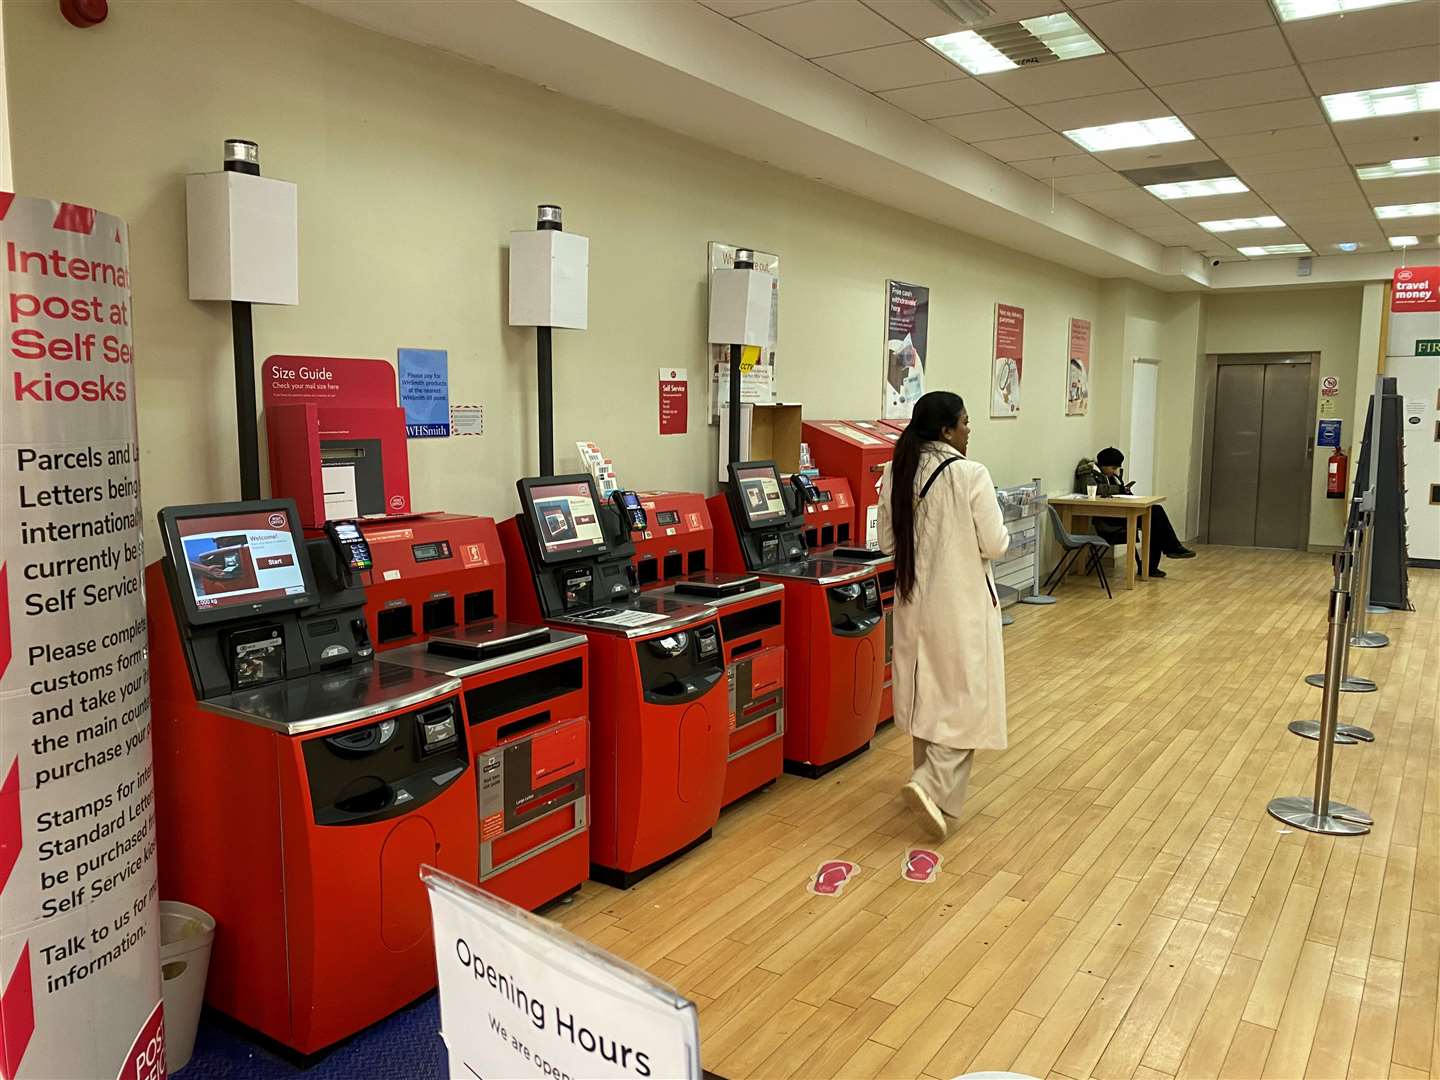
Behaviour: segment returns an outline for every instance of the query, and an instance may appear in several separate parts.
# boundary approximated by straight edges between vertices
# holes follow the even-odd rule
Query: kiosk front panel
[[[459,679],[476,777],[479,825],[479,885],[521,907],[534,909],[579,887],[589,873],[589,750],[587,644],[583,635],[548,628],[486,623],[389,654],[389,661]]]
[[[866,749],[878,723],[883,679],[884,649],[881,598],[875,567],[808,555],[803,533],[803,515],[791,503],[774,462],[731,463],[728,491],[711,499],[712,520],[717,523],[716,552],[721,569],[752,572],[785,586],[786,695],[785,768],[800,775],[816,777]]]
[[[584,634],[590,647],[591,798],[590,803],[591,877],[625,888],[707,837],[718,817],[724,785],[728,738],[724,657],[714,608],[639,591],[632,562],[635,550],[617,513],[602,504],[588,475],[520,480],[521,515],[501,526],[513,608],[525,618],[532,612],[553,626]]]
[[[457,680],[375,661],[365,628],[363,596],[330,538],[304,541],[295,507],[289,500],[172,508],[160,512],[167,556],[147,569],[161,887],[165,895],[203,907],[219,922],[206,996],[212,1006],[301,1054],[315,1053],[394,1011],[434,987],[435,973],[427,901],[417,873],[423,862],[472,879],[476,871],[475,790]]]

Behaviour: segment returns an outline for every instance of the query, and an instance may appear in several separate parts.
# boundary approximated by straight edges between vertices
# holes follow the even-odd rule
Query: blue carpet
[[[174,1075],[180,1080],[274,1080],[303,1077],[307,1080],[359,1080],[371,1077],[404,1077],[410,1080],[445,1080],[448,1074],[446,1049],[439,1032],[438,998],[433,994],[363,1031],[307,1069],[301,1069],[254,1042],[207,1011],[200,1024],[194,1054],[189,1064]]]

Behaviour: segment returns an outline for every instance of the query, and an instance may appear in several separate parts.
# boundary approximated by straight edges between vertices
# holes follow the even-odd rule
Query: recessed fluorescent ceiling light
[[[1400,3],[1412,2],[1412,0],[1274,0],[1280,20],[1287,22],[1337,14],[1342,14]]]
[[[974,31],[963,31],[926,39],[928,43],[943,55],[972,75],[983,75],[1016,68],[1020,66],[1006,56]]]
[[[1062,12],[1028,19],[1022,19],[1019,25],[1050,49],[1060,61],[1100,54],[1105,50],[1074,19],[1070,14]]]
[[[1375,211],[1377,217],[1381,219],[1389,219],[1421,216],[1440,215],[1440,202],[1389,205],[1377,207]]]
[[[1243,255],[1250,257],[1270,255],[1309,254],[1310,250],[1306,244],[1281,244],[1277,245],[1239,247],[1237,250]]]
[[[1248,192],[1248,187],[1235,176],[1208,179],[1146,185],[1145,189],[1162,200],[1172,200]]]
[[[1391,246],[1398,248],[1418,245],[1419,241],[1417,236],[1393,236],[1388,239]]]
[[[971,75],[984,75],[1026,66],[1050,63],[1103,53],[1104,49],[1067,13],[1062,12],[984,28],[978,31],[968,30],[927,38],[927,43]]]
[[[1247,230],[1283,228],[1285,224],[1279,217],[1271,215],[1259,217],[1228,219],[1200,222],[1201,227],[1212,232],[1221,232]]]
[[[1321,100],[1331,121],[1338,122],[1414,113],[1440,109],[1440,81],[1425,83],[1395,86],[1375,89],[1324,95]]]
[[[1440,156],[1393,159],[1387,163],[1356,167],[1358,179],[1369,180],[1416,176],[1440,173]]]
[[[1339,250],[1348,253],[1358,250],[1359,244],[1355,242],[1340,242],[1334,246]]]
[[[1166,116],[1149,119],[1068,130],[1062,133],[1089,152],[1101,152],[1191,140],[1195,137],[1176,116]]]

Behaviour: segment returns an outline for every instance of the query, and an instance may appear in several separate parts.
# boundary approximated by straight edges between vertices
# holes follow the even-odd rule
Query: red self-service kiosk
[[[640,588],[660,588],[659,595],[715,607],[719,613],[729,699],[729,748],[722,801],[725,806],[773,781],[783,772],[784,701],[784,587],[761,581],[753,574],[718,574],[705,570],[713,562],[714,534],[706,499],[697,493],[637,492],[646,519],[645,526],[634,533],[634,567]]]
[[[803,535],[803,516],[798,507],[819,497],[812,480],[798,476],[792,479],[804,493],[792,506],[774,462],[731,463],[729,489],[710,500],[712,521],[716,524],[716,557],[721,570],[752,572],[785,586],[786,697],[785,770],[815,778],[867,748],[878,722],[884,663],[881,602],[876,570],[868,565],[809,555]]]
[[[518,486],[522,513],[499,527],[506,557],[511,608],[519,616],[583,634],[589,642],[591,673],[591,877],[625,888],[707,838],[718,817],[724,790],[729,740],[723,652],[715,608],[639,590],[634,580],[632,532],[644,530],[645,512],[634,492],[621,492],[626,518],[602,503],[588,474],[520,480]]]
[[[166,556],[147,570],[160,884],[163,896],[199,905],[218,922],[206,992],[209,1005],[301,1054],[315,1053],[397,1010],[435,986],[429,903],[417,874],[424,863],[473,880],[477,869],[476,797],[457,679],[374,660],[364,616],[364,594],[354,578],[365,562],[349,533],[306,541],[292,500],[172,507],[159,514]]]
[[[855,542],[860,546],[874,546],[878,540],[878,485],[885,466],[892,458],[898,433],[878,423],[863,421],[805,421],[802,426],[803,437],[809,445],[815,464],[824,475],[844,478],[848,484],[856,507]]]
[[[390,662],[461,680],[461,696],[475,770],[480,827],[478,884],[505,899],[531,910],[578,888],[589,874],[587,645],[582,635],[506,620],[505,562],[496,526],[491,518],[435,513],[359,522],[372,554],[373,567],[367,572],[366,608],[377,646]]]

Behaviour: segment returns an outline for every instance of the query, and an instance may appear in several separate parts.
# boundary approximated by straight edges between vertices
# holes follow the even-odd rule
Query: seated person
[[[1078,464],[1075,475],[1075,490],[1077,494],[1086,494],[1089,486],[1095,486],[1097,496],[1102,497],[1130,494],[1134,482],[1124,482],[1120,469],[1124,459],[1122,452],[1112,446],[1099,452],[1094,460],[1084,459]],[[1162,555],[1178,559],[1194,558],[1195,552],[1181,545],[1162,505],[1151,508],[1151,525],[1152,529],[1149,576],[1160,578],[1167,576],[1159,567]],[[1115,547],[1126,543],[1125,519],[1097,517],[1092,519],[1092,525],[1099,536]],[[1137,550],[1136,555],[1138,568],[1141,553]]]

